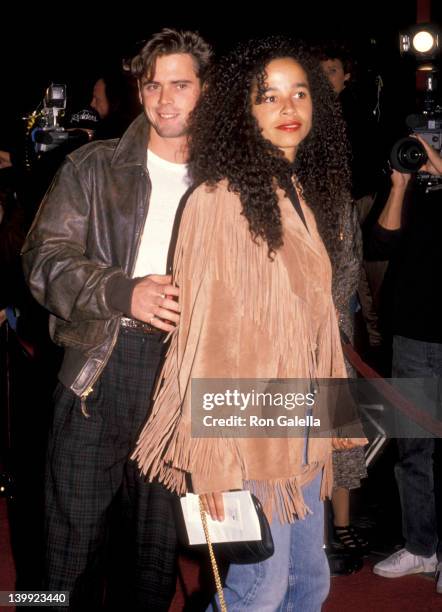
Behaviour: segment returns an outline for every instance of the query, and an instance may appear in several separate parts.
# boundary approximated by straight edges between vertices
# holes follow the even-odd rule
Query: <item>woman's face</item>
[[[301,65],[291,58],[273,59],[266,67],[266,88],[260,103],[255,102],[258,91],[256,83],[252,90],[252,114],[256,119],[262,131],[262,136],[282,151],[287,159],[292,162],[295,157],[298,146],[310,132],[312,121],[312,101],[307,76]]]

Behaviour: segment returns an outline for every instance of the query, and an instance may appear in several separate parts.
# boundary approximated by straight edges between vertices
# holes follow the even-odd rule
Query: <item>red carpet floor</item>
[[[435,591],[435,581],[430,577],[422,575],[411,576],[399,579],[387,579],[376,576],[371,572],[372,562],[367,562],[365,567],[359,573],[344,577],[336,577],[332,579],[331,592],[322,612],[442,612],[442,595],[437,595]],[[4,591],[13,590],[15,573],[11,552],[5,500],[0,498],[0,590]],[[187,559],[181,559],[180,563],[181,573],[184,580],[186,594],[190,595],[198,589],[198,567],[195,562]],[[184,604],[184,596],[182,590],[179,586],[170,612],[181,612]],[[13,612],[13,607],[4,608],[0,606],[0,612]]]
[[[0,591],[8,591],[13,590],[15,579],[15,571],[9,537],[9,528],[8,524],[6,500],[0,498]],[[12,607],[4,608],[0,605],[0,612],[11,612]]]
[[[436,594],[434,578],[421,575],[417,575],[396,579],[388,579],[373,575],[371,570],[372,564],[367,564],[359,573],[349,576],[332,578],[332,586],[330,595],[324,607],[323,612],[414,612],[442,612],[442,595]]]
[[[435,582],[433,578],[425,575],[410,576],[399,579],[387,579],[373,575],[371,569],[373,562],[367,562],[364,568],[359,572],[349,576],[332,578],[331,591],[328,599],[323,607],[323,612],[442,612],[442,596],[435,593]],[[182,559],[180,565],[189,594],[197,589],[197,576],[198,570],[195,563],[186,559]],[[170,612],[181,612],[184,600],[181,590],[177,592]]]

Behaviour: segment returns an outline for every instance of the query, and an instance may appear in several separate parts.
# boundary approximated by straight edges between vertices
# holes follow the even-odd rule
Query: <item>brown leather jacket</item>
[[[146,163],[149,125],[143,113],[132,123],[120,140],[97,141],[79,148],[67,157],[46,194],[25,242],[22,252],[25,275],[34,297],[51,312],[50,329],[53,341],[65,348],[65,355],[59,375],[61,382],[79,396],[86,396],[107,363],[117,338],[121,314],[130,315],[130,302],[134,281],[131,277],[147,213],[151,189]]]

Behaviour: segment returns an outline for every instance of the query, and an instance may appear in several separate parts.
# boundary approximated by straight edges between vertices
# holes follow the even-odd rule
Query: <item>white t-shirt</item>
[[[174,221],[179,202],[189,186],[189,182],[187,174],[187,165],[174,163],[164,160],[148,149],[147,166],[152,186],[148,212],[142,236],[134,271],[133,277],[141,277],[150,274],[166,274],[167,258]]]

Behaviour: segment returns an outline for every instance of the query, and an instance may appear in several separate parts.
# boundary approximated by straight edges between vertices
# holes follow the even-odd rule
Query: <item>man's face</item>
[[[345,87],[346,82],[350,79],[350,73],[345,73],[342,63],[340,59],[335,58],[321,61],[321,65],[332,87],[336,94],[341,93]]]
[[[109,114],[110,108],[109,102],[106,93],[106,88],[105,83],[103,79],[99,79],[94,86],[92,99],[89,105],[97,112],[101,119],[105,118]]]
[[[152,127],[160,137],[165,139],[178,138],[186,135],[189,115],[195,106],[201,91],[200,81],[196,73],[193,58],[188,54],[181,53],[161,56],[157,58],[151,78],[144,77],[139,80],[139,94],[141,103]]]

